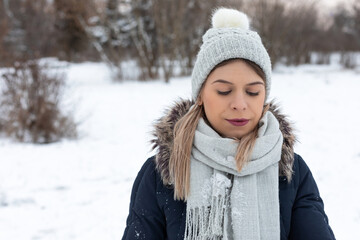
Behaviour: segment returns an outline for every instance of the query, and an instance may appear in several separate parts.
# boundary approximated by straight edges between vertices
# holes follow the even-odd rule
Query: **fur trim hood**
[[[171,180],[169,170],[169,160],[172,149],[173,137],[173,130],[177,121],[188,112],[190,108],[194,103],[193,101],[180,99],[173,106],[166,110],[165,115],[158,120],[157,121],[154,126],[155,128],[153,132],[154,137],[151,141],[153,149],[157,148],[157,153],[155,157],[155,161],[156,169],[160,174],[164,185],[171,185]],[[296,140],[292,126],[286,118],[286,116],[281,113],[278,106],[271,101],[269,111],[272,112],[279,122],[281,131],[283,135],[282,155],[279,164],[279,176],[285,176],[290,182],[293,172],[294,152],[293,147]]]

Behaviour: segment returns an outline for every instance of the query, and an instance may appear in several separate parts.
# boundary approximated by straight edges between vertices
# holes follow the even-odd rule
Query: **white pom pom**
[[[218,8],[214,13],[212,17],[212,24],[213,28],[217,28],[236,27],[241,28],[247,30],[249,29],[249,20],[246,14],[234,9],[222,8]]]

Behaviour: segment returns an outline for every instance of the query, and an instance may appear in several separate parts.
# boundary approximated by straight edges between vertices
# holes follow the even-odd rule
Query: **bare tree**
[[[3,15],[6,19],[7,23],[7,32],[3,40],[4,47],[7,49],[8,54],[6,55],[8,63],[12,63],[15,58],[21,57],[26,49],[24,42],[24,30],[21,22],[19,19],[21,15],[22,5],[22,0],[15,0],[11,1],[7,0],[2,1],[5,14]]]
[[[210,26],[209,16],[210,16],[213,9],[220,4],[218,0],[201,1],[191,0],[187,0],[185,6],[184,16],[182,17],[181,28],[179,35],[181,35],[181,39],[179,39],[179,43],[176,48],[178,49],[180,58],[179,60],[181,68],[181,74],[186,75],[190,74],[194,63],[196,58],[196,55],[202,42],[202,36]],[[240,8],[242,1],[235,1],[234,2],[227,1],[227,6],[231,7],[235,7]],[[225,6],[223,1],[220,5]]]
[[[7,55],[6,49],[4,46],[4,41],[5,37],[7,34],[9,29],[8,28],[8,22],[7,17],[5,11],[4,2],[2,1],[0,1],[0,66],[4,64],[4,60],[6,59],[6,53]]]
[[[357,46],[359,49],[360,41],[360,2],[358,1],[357,1],[353,3],[352,7],[353,13],[353,17],[354,21],[353,25],[356,37],[358,41],[358,46]]]
[[[39,0],[35,1],[29,0],[23,0],[22,14],[20,17],[21,24],[24,31],[24,44],[26,47],[25,58],[30,59],[52,56],[56,54],[56,44],[53,37],[55,32],[54,29],[54,19],[53,15],[46,11],[50,8],[48,0]]]
[[[107,53],[112,62],[120,62],[121,56],[121,46],[122,44],[121,27],[118,22],[120,18],[119,5],[118,0],[107,0],[106,3],[104,27],[105,27],[104,36],[101,36],[105,39],[102,41]]]
[[[277,63],[283,54],[283,43],[285,35],[287,30],[285,12],[285,7],[283,3],[279,0],[270,1],[262,0],[258,0],[247,3],[246,8],[252,19],[252,25],[261,36],[264,44],[268,51],[273,63]]]
[[[88,37],[81,20],[83,20],[87,23],[88,19],[92,16],[93,10],[95,9],[92,0],[54,0],[54,5],[55,25],[57,30],[57,34],[56,38],[58,41],[59,48],[61,49],[65,59],[71,61],[80,60],[84,57],[81,56],[87,55],[87,60],[96,55],[90,53],[94,52]]]
[[[0,47],[7,49],[7,53],[6,58],[11,65],[16,59],[29,59],[41,57],[52,56],[56,54],[54,41],[53,20],[52,15],[47,10],[49,6],[48,1],[44,0],[33,1],[29,0],[15,0],[11,1],[3,0],[1,2],[6,13],[4,18],[1,18],[2,23],[5,23],[7,30]]]
[[[290,5],[286,15],[286,20],[287,24],[286,35],[285,41],[283,43],[285,47],[284,55],[286,58],[286,63],[289,65],[297,65],[305,63],[310,63],[312,48],[313,43],[318,40],[318,34],[320,31],[318,25],[318,16],[319,16],[316,4],[316,2],[310,1],[306,2],[297,2],[292,5]]]
[[[153,11],[154,21],[156,28],[156,39],[158,46],[158,50],[160,58],[160,64],[165,82],[169,82],[170,77],[173,76],[174,65],[179,55],[179,47],[182,42],[184,33],[183,31],[182,24],[184,20],[186,7],[185,9],[186,0],[181,0],[174,2],[170,2],[166,0],[154,0]]]
[[[341,52],[341,58],[340,63],[346,68],[353,68],[357,65],[356,58],[354,52],[360,50],[359,25],[357,25],[359,16],[359,4],[355,3],[351,7],[351,9],[346,8],[343,6],[338,6],[334,13],[333,22],[329,30],[329,34],[335,45],[332,51],[337,50]]]
[[[131,6],[130,10],[127,15],[128,27],[132,41],[136,50],[136,55],[135,55],[141,70],[142,70],[142,74],[141,78],[144,80],[151,79],[155,79],[158,75],[158,44],[156,40],[156,31],[154,17],[152,14],[153,0],[131,0]]]
[[[317,29],[318,15],[317,8],[314,1],[299,2],[278,0],[258,0],[250,2],[245,6],[252,17],[254,27],[262,37],[264,44],[268,51],[274,65],[282,59],[285,59],[285,64],[298,64],[308,62],[310,58],[312,43],[317,37],[318,27]]]

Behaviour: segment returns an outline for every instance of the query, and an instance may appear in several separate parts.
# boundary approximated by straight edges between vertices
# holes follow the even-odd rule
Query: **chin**
[[[235,139],[233,138],[237,139],[241,139],[245,134],[228,134],[230,135],[225,135],[226,138],[228,138]]]
[[[251,132],[246,132],[244,133],[240,133],[235,135],[237,136],[234,136],[235,138],[240,139],[245,136],[249,134]]]
[[[240,140],[243,136],[246,136],[244,135],[238,135],[233,138],[235,138]]]

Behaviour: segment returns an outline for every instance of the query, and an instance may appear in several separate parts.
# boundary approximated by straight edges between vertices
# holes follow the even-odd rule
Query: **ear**
[[[202,106],[203,105],[203,101],[200,93],[199,95],[196,102],[197,105]]]

